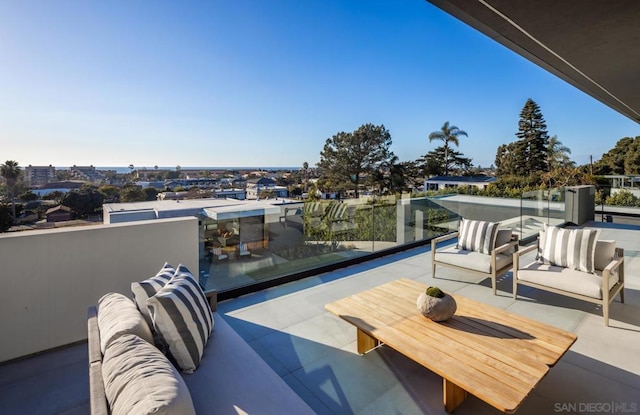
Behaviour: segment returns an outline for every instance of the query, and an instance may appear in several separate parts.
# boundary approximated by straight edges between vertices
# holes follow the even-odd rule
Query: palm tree
[[[308,162],[304,161],[302,167],[303,171],[304,183],[304,191],[307,192],[308,188],[308,180],[309,166]]]
[[[571,154],[571,150],[567,147],[563,145],[561,141],[554,134],[549,140],[547,146],[547,153],[549,170],[551,171],[558,168],[565,167],[574,167],[575,163],[571,161],[569,155]]]
[[[444,175],[448,176],[449,156],[450,143],[454,144],[457,147],[459,144],[458,136],[463,136],[468,137],[468,135],[465,131],[461,130],[456,126],[449,124],[449,120],[442,125],[441,130],[430,133],[428,137],[430,142],[434,140],[439,140],[443,141],[444,145]]]
[[[15,204],[15,185],[18,178],[20,176],[21,170],[16,161],[7,160],[5,163],[0,166],[0,174],[5,178],[9,192],[11,200],[12,206],[12,214],[14,221],[16,217]]]

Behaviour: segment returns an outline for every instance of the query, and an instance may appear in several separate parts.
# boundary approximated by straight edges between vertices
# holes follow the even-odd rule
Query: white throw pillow
[[[545,231],[545,238],[544,247],[542,251],[542,260],[546,261],[550,264],[585,272],[594,273],[595,269],[595,249],[600,230],[584,229],[566,229],[550,226]]]
[[[182,377],[164,355],[157,349],[135,335],[128,334],[120,337],[109,344],[104,354],[102,372],[105,391],[111,414],[116,415],[124,414],[185,415],[195,414],[193,403],[188,389]]]
[[[483,221],[470,220],[461,218],[457,248],[465,250],[473,251],[489,255],[494,248],[499,227],[498,223]]]
[[[180,265],[172,279],[157,293],[147,301],[155,329],[161,342],[160,346],[182,371],[192,373],[198,366],[214,324],[212,313],[205,295],[196,279],[184,266]]]
[[[98,300],[98,314],[97,319],[100,335],[100,347],[103,354],[110,343],[119,337],[124,334],[135,334],[151,344],[154,344],[151,330],[145,319],[132,300],[121,294],[117,293],[108,293]]]
[[[175,273],[175,269],[168,263],[165,263],[158,273],[155,276],[143,281],[131,283],[131,288],[136,305],[147,321],[150,326],[153,324],[147,306],[147,300],[154,295],[171,280]]]

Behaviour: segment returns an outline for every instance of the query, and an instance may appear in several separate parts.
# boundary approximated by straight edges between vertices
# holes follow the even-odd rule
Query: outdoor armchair
[[[497,295],[497,278],[507,273],[513,266],[512,252],[516,251],[518,247],[518,237],[509,229],[496,230],[495,238],[485,238],[481,236],[476,239],[485,239],[489,244],[482,249],[475,247],[471,249],[458,241],[457,244],[438,248],[437,244],[456,238],[460,238],[460,230],[431,240],[432,262],[432,276],[437,279],[436,266],[443,266],[475,274],[486,276],[491,278],[493,294]],[[470,222],[483,222],[477,221],[466,221]]]

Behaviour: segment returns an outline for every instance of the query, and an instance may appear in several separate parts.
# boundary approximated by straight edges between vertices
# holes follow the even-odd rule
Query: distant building
[[[54,222],[67,221],[71,220],[73,215],[70,208],[66,206],[62,205],[58,205],[58,206],[48,209],[45,214],[46,218],[46,222]]]
[[[24,168],[24,180],[28,186],[41,186],[46,184],[52,181],[56,180],[56,169],[52,165],[46,166],[34,166],[30,165]]]
[[[31,191],[41,197],[57,191],[62,193],[66,193],[72,190],[79,190],[84,183],[81,181],[63,181],[59,182],[50,182],[44,185],[37,189],[34,189]]]
[[[278,200],[244,201],[232,199],[211,199],[169,200],[120,203],[109,203],[103,205],[103,219],[105,224],[111,224],[136,221],[192,216],[199,218],[199,226],[198,237],[200,241],[200,259],[205,258],[211,251],[212,247],[219,247],[227,252],[235,252],[241,242],[250,250],[269,248],[269,227],[271,223],[280,227],[280,219],[287,214],[285,208],[289,206],[288,202],[284,200]]]
[[[92,182],[100,182],[105,179],[105,175],[101,172],[96,170],[95,166],[72,166],[69,170],[73,177],[80,180]]]
[[[491,183],[496,181],[496,177],[481,175],[479,176],[436,176],[425,180],[424,190],[431,190],[436,191],[448,188],[456,188],[460,186],[473,186],[483,190]]]
[[[629,192],[635,196],[640,198],[640,176],[622,175],[605,175],[604,178],[611,180],[612,185],[611,188],[611,195],[614,195],[621,191],[625,191]]]
[[[259,199],[262,192],[265,191],[273,193],[274,197],[288,197],[288,192],[286,187],[280,186],[276,186],[276,181],[270,178],[263,177],[258,179],[251,179],[247,181],[246,188],[246,195],[247,199]]]

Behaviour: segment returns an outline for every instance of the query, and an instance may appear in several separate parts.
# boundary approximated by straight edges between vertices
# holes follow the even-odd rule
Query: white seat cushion
[[[236,414],[281,414],[310,415],[314,413],[302,399],[296,394],[289,387],[253,349],[245,340],[241,338],[218,313],[214,314],[216,330],[209,339],[198,370],[191,374],[181,373],[189,390],[198,415]]]
[[[518,270],[517,275],[519,280],[531,282],[557,289],[598,299],[602,299],[602,271],[598,271],[594,274],[542,263],[534,262]],[[619,281],[617,273],[610,277],[609,284],[609,290]]]
[[[466,250],[462,250],[453,246],[444,249],[440,249],[436,252],[435,257],[436,261],[473,270],[489,274],[491,271],[491,255]],[[503,254],[496,254],[496,265],[499,270],[512,263],[512,256]]]

